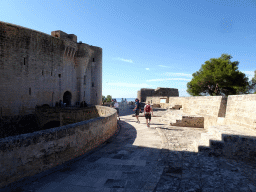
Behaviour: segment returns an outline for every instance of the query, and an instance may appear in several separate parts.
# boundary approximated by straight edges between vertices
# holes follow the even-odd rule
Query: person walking
[[[120,121],[119,112],[119,105],[117,101],[118,100],[113,101],[115,102],[114,105],[114,107],[117,111],[117,116],[119,119]]]
[[[139,99],[137,97],[135,100],[135,108],[132,110],[135,111],[135,117],[137,118],[137,122],[135,123],[140,123],[139,118],[139,114],[141,110],[140,107]]]
[[[152,117],[153,115],[153,109],[151,105],[150,106],[150,101],[148,101],[148,102],[144,107],[144,115],[146,119],[147,128],[148,127],[150,127],[151,117],[151,111],[152,113]]]

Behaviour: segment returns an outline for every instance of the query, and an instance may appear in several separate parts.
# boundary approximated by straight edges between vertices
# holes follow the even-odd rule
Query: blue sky
[[[50,34],[52,30],[61,30],[67,33],[77,35],[79,41],[92,45],[101,47],[103,51],[103,95],[111,95],[115,98],[133,98],[137,96],[137,91],[141,88],[154,88],[161,87],[178,88],[180,96],[188,96],[186,85],[192,78],[192,73],[197,72],[207,59],[220,57],[223,52],[229,54],[233,57],[232,61],[240,61],[239,70],[243,72],[251,79],[256,68],[256,0],[198,0],[194,1],[188,0],[94,0],[79,1],[63,0],[1,0],[0,7],[0,20]]]

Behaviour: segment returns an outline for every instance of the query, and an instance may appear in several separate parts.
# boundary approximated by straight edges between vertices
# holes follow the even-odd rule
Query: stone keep
[[[0,116],[22,115],[26,114],[33,113],[36,105],[40,105],[47,104],[55,107],[55,103],[61,100],[68,105],[74,105],[78,102],[84,101],[88,104],[95,105],[101,105],[102,95],[102,48],[89,45],[81,42],[77,43],[77,36],[73,34],[67,34],[61,31],[54,31],[49,35],[36,31],[4,22],[0,22],[0,111]]]
[[[156,89],[143,88],[138,91],[137,92],[137,98],[142,102],[146,102],[146,98],[149,97],[157,97],[161,96],[164,97],[177,96],[178,98],[179,94],[178,89],[174,88],[165,88],[159,87]]]

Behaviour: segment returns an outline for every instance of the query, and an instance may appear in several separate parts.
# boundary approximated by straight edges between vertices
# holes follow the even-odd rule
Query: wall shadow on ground
[[[28,191],[32,189],[35,190],[45,186],[45,182],[61,182],[62,178],[56,177],[63,173],[67,173],[81,170],[83,168],[93,167],[97,168],[96,163],[100,158],[104,157],[123,160],[129,160],[135,152],[136,154],[146,152],[148,156],[140,156],[149,162],[153,163],[157,166],[165,166],[162,173],[159,181],[153,191],[161,190],[178,191],[187,191],[186,185],[181,185],[182,182],[187,182],[189,186],[190,179],[193,179],[194,191],[199,191],[210,186],[209,180],[217,178],[208,170],[214,170],[216,165],[221,175],[223,172],[232,174],[231,176],[224,175],[224,177],[234,177],[238,174],[236,164],[227,164],[222,160],[218,162],[216,158],[221,157],[218,152],[215,154],[208,151],[200,152],[201,156],[198,156],[199,153],[186,151],[173,151],[165,149],[161,149],[145,147],[133,147],[127,148],[128,145],[132,146],[137,136],[137,132],[135,128],[127,122],[119,121],[122,126],[120,130],[112,137],[105,142],[100,146],[92,151],[52,169],[47,171],[11,184],[4,189],[0,189],[0,192],[11,191]],[[227,142],[236,142],[239,140],[240,144],[246,138],[234,135],[234,140],[231,134],[227,137],[223,136],[223,140]],[[224,191],[230,191],[229,182],[221,183],[213,183],[216,190],[224,187]],[[220,143],[217,148],[214,144],[208,148],[215,148],[219,150],[224,146]],[[120,184],[120,186],[107,186],[110,187],[123,189],[125,187]],[[199,174],[199,170],[205,173],[209,173],[208,177]],[[129,154],[120,154],[121,150],[127,150]],[[255,178],[249,177],[251,183],[255,183]],[[213,162],[217,162],[217,165],[205,161],[208,159]],[[250,143],[253,143],[252,139],[256,140],[256,138],[249,137]],[[188,178],[188,174],[192,174],[193,178]],[[139,186],[134,185],[131,189],[135,189]],[[40,184],[33,184],[34,181],[38,181]],[[176,182],[171,183],[172,179]],[[129,174],[129,170],[128,172],[122,174]],[[234,179],[232,185],[236,182]],[[143,174],[141,172],[137,174]],[[195,185],[196,182],[198,186]]]
[[[33,182],[37,182],[36,181],[40,182],[44,180],[46,178],[58,172],[64,172],[69,170],[73,170],[77,168],[81,168],[81,166],[77,164],[81,161],[87,160],[85,161],[89,163],[89,164],[93,163],[102,157],[102,151],[103,151],[107,154],[114,154],[113,159],[126,159],[125,155],[116,154],[114,153],[118,150],[122,150],[122,147],[123,149],[125,145],[132,145],[134,142],[137,136],[137,132],[135,128],[129,124],[125,123],[127,127],[127,129],[120,129],[120,125],[119,123],[118,128],[114,135],[108,139],[103,143],[99,146],[92,150],[78,157],[68,161],[58,166],[52,168],[48,170],[29,177],[26,177],[18,181],[13,182],[2,188],[0,188],[0,192],[14,192],[12,191],[26,192],[30,190],[28,186],[33,186]],[[113,145],[118,146],[114,148],[113,149]],[[36,190],[36,187],[31,189]]]

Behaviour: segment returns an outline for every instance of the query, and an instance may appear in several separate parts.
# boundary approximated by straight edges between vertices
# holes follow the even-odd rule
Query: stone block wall
[[[159,106],[160,104],[160,108],[166,109],[169,108],[169,103],[160,103]]]
[[[182,116],[182,120],[176,120],[176,123],[171,123],[172,126],[176,126],[189,127],[204,128],[204,117],[190,116]]]
[[[222,137],[222,144],[223,144],[220,150],[221,155],[227,158],[230,158],[244,161],[253,163],[254,164],[255,164],[256,158],[256,142],[255,137],[246,136],[236,135],[231,135],[223,134]]]
[[[184,107],[184,103],[185,103],[187,97],[169,97],[169,106],[172,107],[176,105],[182,105],[182,107]]]
[[[66,125],[74,123],[79,122],[90,119],[99,117],[98,111],[97,108],[91,108],[87,109],[74,111],[69,110],[71,111],[60,112],[60,121],[61,125]]]
[[[193,114],[204,115],[208,115],[216,117],[218,117],[222,96],[199,96],[195,97],[186,97],[183,108],[184,113]]]
[[[177,96],[178,98],[179,94],[178,89],[174,88],[163,88],[159,87],[153,92],[153,96],[168,96],[166,97],[173,96]]]
[[[0,22],[0,74],[0,90],[1,88],[0,97],[1,97],[0,104],[3,116],[29,114],[36,105],[44,104],[48,104],[51,106],[61,99],[63,93],[67,90],[73,93],[72,94],[73,98],[76,98],[76,84],[72,82],[76,79],[76,72],[74,68],[74,62],[64,56],[65,49],[67,41],[53,37],[49,35],[22,27],[2,22]],[[76,49],[75,44],[72,48]]]
[[[151,105],[156,104],[160,104],[161,99],[166,99],[166,103],[169,103],[169,97],[165,96],[147,96],[146,99],[146,103],[149,101]]]
[[[226,114],[225,121],[224,119],[225,124],[235,124],[247,127],[252,129],[256,129],[256,94],[249,94],[245,95],[230,95],[228,96]]]
[[[98,146],[112,136],[117,131],[117,117],[116,110],[112,108],[100,106],[96,106],[100,117],[85,121],[41,131],[0,139],[0,188],[10,183],[21,179],[28,176],[32,176],[40,172],[50,169],[67,161],[75,158]]]
[[[205,128],[212,125],[216,125],[219,119],[221,118],[221,124],[231,125],[234,124],[240,125],[252,129],[256,129],[256,94],[248,94],[246,95],[229,95],[228,97],[220,96],[208,96],[186,97],[169,97],[169,101],[170,107],[177,105],[182,105],[183,111],[185,114],[198,115],[202,115],[204,118],[204,122]]]
[[[178,98],[179,94],[178,89],[174,88],[165,88],[159,87],[156,89],[151,89],[143,88],[139,91],[137,92],[137,96],[141,102],[146,102],[148,96],[149,97],[167,97],[167,98],[171,96],[177,96]],[[158,103],[153,103],[156,104],[160,104]]]
[[[183,112],[186,114],[195,115],[200,115],[200,116],[204,117],[204,128],[217,124],[218,117],[220,116],[224,116],[225,114],[225,108],[226,98],[222,96],[198,96],[194,97],[169,97],[169,101],[170,107],[172,107],[176,105],[182,105]]]
[[[35,113],[39,122],[39,127],[42,127],[49,122],[54,121],[60,121],[60,126],[74,123],[87,120],[94,118],[96,118],[100,116],[98,110],[94,105],[93,107],[81,108],[73,108],[75,109],[69,108],[49,108],[37,107],[35,111]]]
[[[146,101],[146,97],[148,96],[152,96],[154,92],[154,89],[150,89],[145,88],[141,89],[141,90],[137,92],[137,97],[140,101],[141,102],[145,102]]]
[[[10,116],[30,114],[34,113],[34,109],[36,105],[48,104],[49,106],[53,106],[60,100],[72,106],[77,102],[85,101],[88,105],[100,105],[102,98],[102,48],[82,43],[77,43],[77,37],[73,34],[67,34],[61,31],[53,31],[52,36],[30,29],[0,21],[0,99],[0,116]]]

